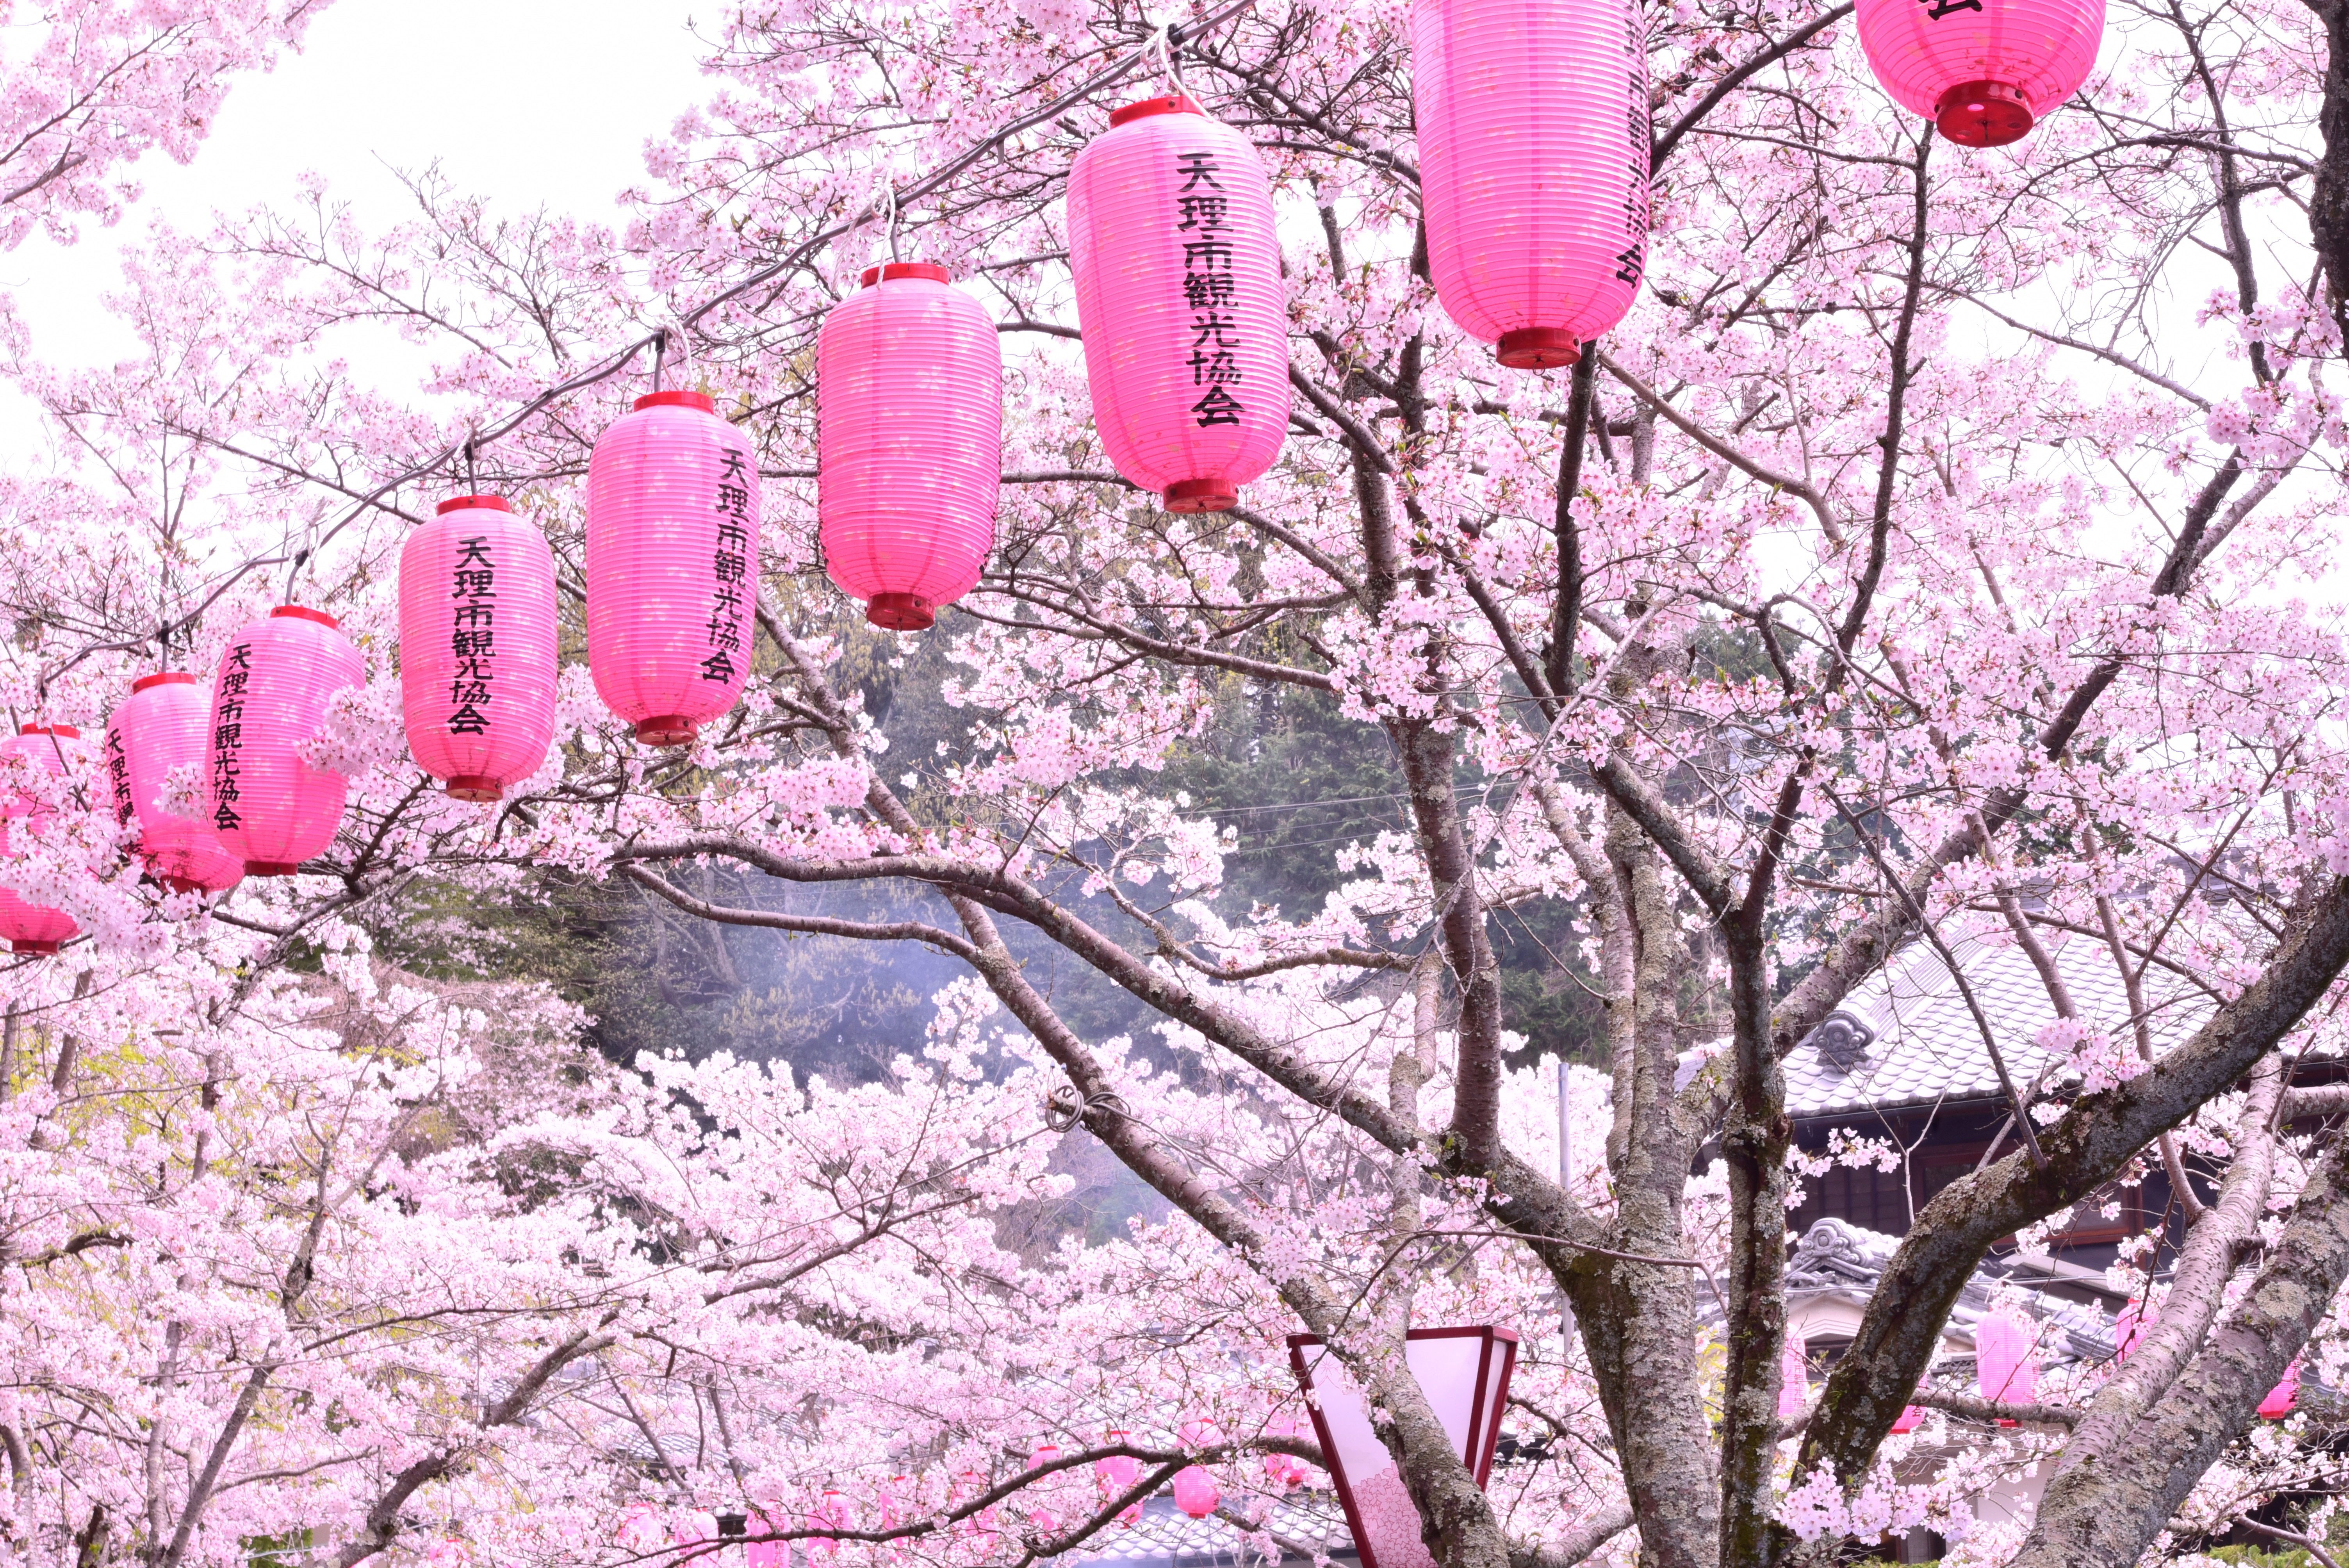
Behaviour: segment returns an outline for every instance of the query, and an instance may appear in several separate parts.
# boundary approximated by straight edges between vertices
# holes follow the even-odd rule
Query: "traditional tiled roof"
[[[1998,1077],[1976,1022],[1938,952],[1927,942],[1916,940],[1851,992],[1832,1018],[1795,1047],[1785,1062],[1788,1110],[1798,1119],[1828,1119],[1883,1110],[2002,1099]],[[2025,1090],[2050,1064],[2033,1039],[2058,1015],[2031,959],[1999,924],[1945,933],[2019,1090]],[[2126,1040],[2131,1014],[2121,975],[2103,941],[2049,928],[2040,934],[2080,1016]],[[2144,984],[2156,1053],[2183,1041],[2208,1017],[2211,1004],[2204,994],[2158,968],[2148,968]]]
[[[1168,1496],[1154,1497],[1145,1501],[1142,1518],[1132,1526],[1112,1525],[1077,1550],[1053,1561],[1061,1563],[1102,1563],[1133,1568],[1239,1568],[1266,1563],[1276,1553],[1282,1563],[1310,1563],[1318,1555],[1349,1563],[1355,1558],[1354,1544],[1333,1493],[1319,1489],[1301,1489],[1273,1503],[1254,1532],[1244,1533],[1235,1520],[1213,1515],[1195,1521],[1184,1513]],[[1237,1500],[1240,1507],[1220,1511],[1237,1515],[1256,1500]]]
[[[2110,1358],[2116,1347],[2115,1315],[2098,1297],[2118,1305],[2101,1274],[2043,1257],[2011,1256],[1986,1260],[1967,1281],[1948,1318],[1948,1332],[1961,1341],[1971,1342],[1975,1326],[1990,1312],[1993,1289],[2045,1326],[2039,1346],[2044,1363],[2099,1362]],[[1790,1306],[1821,1295],[1843,1293],[1863,1301],[1873,1292],[1900,1240],[1830,1217],[1815,1222],[1788,1261],[1786,1289]]]

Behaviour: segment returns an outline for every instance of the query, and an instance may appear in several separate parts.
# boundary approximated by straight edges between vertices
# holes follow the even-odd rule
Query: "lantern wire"
[[[895,181],[891,178],[885,186],[885,234],[890,259],[894,263],[903,261],[899,251],[898,230],[899,212]]]
[[[662,390],[663,369],[669,335],[667,327],[656,328],[652,337],[653,356],[651,384],[651,389],[656,394]]]

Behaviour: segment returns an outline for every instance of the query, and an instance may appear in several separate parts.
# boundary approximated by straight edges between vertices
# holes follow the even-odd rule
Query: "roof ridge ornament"
[[[1840,1009],[1832,1013],[1806,1036],[1801,1045],[1815,1047],[1823,1065],[1838,1075],[1847,1073],[1866,1057],[1868,1048],[1876,1039],[1876,1033],[1853,1013]]]

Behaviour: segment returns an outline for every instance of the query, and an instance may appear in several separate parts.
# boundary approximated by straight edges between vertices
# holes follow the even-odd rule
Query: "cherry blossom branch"
[[[618,867],[622,874],[688,913],[716,923],[843,937],[864,941],[913,941],[968,959],[976,952],[967,941],[942,929],[917,922],[871,923],[761,910],[723,907],[694,896],[641,865],[626,862]]]
[[[1982,1423],[2023,1423],[2074,1428],[2085,1418],[2085,1412],[2075,1407],[1990,1400],[1976,1396],[1920,1387],[1909,1396],[1909,1403],[1926,1408],[1934,1408]]]
[[[1683,138],[1734,90],[1770,65],[1810,42],[1815,36],[1855,12],[1853,0],[1847,0],[1754,55],[1723,77],[1667,131],[1652,142],[1651,156],[1651,176],[1674,151]]]
[[[1604,352],[1594,348],[1591,352],[1605,369],[1636,396],[1640,401],[1703,448],[1756,480],[1800,499],[1811,508],[1830,543],[1841,548],[1845,542],[1843,530],[1825,496],[1809,482],[1773,469],[1709,433],[1636,375]]]

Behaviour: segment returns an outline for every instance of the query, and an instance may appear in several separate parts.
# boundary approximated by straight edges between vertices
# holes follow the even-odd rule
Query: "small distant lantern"
[[[974,587],[993,543],[999,488],[1002,362],[997,326],[971,295],[952,286],[947,268],[926,263],[894,263],[865,270],[864,287],[828,312],[816,340],[820,532],[827,573],[843,592],[865,603],[867,620],[888,630],[917,632],[933,624],[936,609]]]
[[[1420,1517],[1392,1457],[1372,1429],[1362,1392],[1318,1336],[1294,1334],[1288,1339],[1292,1366],[1309,1401],[1314,1427],[1364,1568],[1429,1568],[1433,1561],[1421,1539]],[[1405,1362],[1480,1489],[1488,1481],[1515,1362],[1518,1336],[1506,1328],[1478,1326],[1409,1330]]]
[[[780,1509],[763,1509],[751,1512],[745,1521],[745,1535],[750,1538],[744,1548],[745,1568],[789,1568],[790,1549],[788,1541],[758,1538],[782,1534],[787,1530]]]
[[[8,941],[12,954],[32,956],[54,956],[78,930],[78,923],[60,909],[33,904],[8,888],[0,887],[0,937]],[[15,758],[54,778],[63,776],[81,762],[80,731],[73,726],[25,724],[16,737],[0,745],[0,759]],[[55,817],[55,810],[22,792],[11,791],[0,804],[0,857],[9,852],[8,822],[15,819],[36,830]]]
[[[814,1528],[843,1529],[847,1527],[848,1516],[843,1494],[836,1490],[828,1488],[823,1493],[818,1507],[810,1513],[808,1523]],[[828,1557],[835,1552],[838,1545],[837,1539],[828,1536],[810,1536],[806,1543],[811,1553],[820,1553]]]
[[[1975,1332],[1978,1389],[1983,1399],[2004,1404],[2029,1404],[2034,1399],[2037,1367],[2036,1334],[2029,1322],[2013,1309],[1999,1309],[1979,1321]],[[2002,1425],[2013,1425],[2011,1420],[2002,1420]]]
[[[2295,1408],[2301,1374],[2300,1358],[2296,1357],[2287,1368],[2283,1377],[2263,1398],[2258,1408],[2258,1415],[2265,1419],[2281,1420],[2291,1415]]]
[[[1285,438],[1290,410],[1287,314],[1269,181],[1255,149],[1242,134],[1209,118],[1189,96],[1175,95],[1132,103],[1112,113],[1109,129],[1080,152],[1068,177],[1069,253],[1098,437],[1118,471],[1135,485],[1158,493],[1171,512],[1220,512],[1237,505],[1239,488],[1268,469]]]
[[[1783,1343],[1781,1369],[1782,1384],[1776,1410],[1781,1422],[1801,1416],[1806,1404],[1808,1368],[1806,1339],[1789,1333]]]
[[[1308,1468],[1305,1460],[1290,1454],[1276,1452],[1265,1455],[1264,1465],[1268,1477],[1273,1484],[1285,1491],[1301,1484],[1306,1478]],[[1272,1438],[1291,1439],[1302,1437],[1309,1429],[1292,1413],[1279,1414],[1266,1425],[1266,1435]]]
[[[1901,107],[1932,120],[1943,136],[1966,147],[1999,146],[2016,141],[2078,89],[2095,66],[2104,29],[2106,0],[1946,0],[1928,5],[1914,0],[1857,0],[1856,26],[1870,67],[1886,92]]]
[[[1192,1519],[1203,1519],[1213,1513],[1220,1501],[1220,1488],[1213,1474],[1203,1467],[1190,1466],[1178,1472],[1172,1482],[1172,1492],[1178,1508]]]
[[[209,821],[166,811],[161,798],[172,772],[182,766],[195,769],[201,779],[207,749],[210,696],[191,672],[171,671],[150,674],[134,680],[129,697],[115,709],[108,728],[105,759],[118,823],[140,830],[135,851],[155,878],[172,892],[218,892],[237,885],[243,874],[243,861],[222,847]]]
[[[702,726],[730,711],[746,686],[753,657],[761,490],[750,440],[717,413],[713,398],[696,391],[661,391],[644,396],[597,440],[590,460],[585,528],[587,642],[591,672],[598,693],[615,715],[633,724],[639,742],[657,747],[691,744]]]
[[[410,750],[424,771],[443,781],[448,795],[463,801],[492,801],[539,769],[553,738],[558,670],[556,581],[552,552],[540,530],[513,516],[508,502],[499,496],[467,495],[441,501],[434,518],[410,533],[400,554],[399,588],[403,720]]]
[[[1058,1461],[1061,1457],[1061,1450],[1057,1444],[1047,1441],[1035,1448],[1029,1465],[1031,1470],[1040,1470]],[[1059,1528],[1057,1516],[1048,1509],[1038,1507],[1030,1511],[1030,1522],[1040,1532],[1049,1535]]]
[[[661,1511],[650,1503],[640,1501],[629,1506],[623,1513],[616,1533],[616,1541],[624,1550],[640,1556],[647,1556],[661,1552],[668,1544],[667,1533]]]
[[[998,1533],[995,1528],[996,1509],[990,1504],[957,1522],[957,1531],[976,1540],[982,1555],[992,1551]],[[977,1471],[968,1470],[962,1472],[949,1496],[948,1504],[950,1509],[959,1506],[964,1500],[983,1495],[988,1489],[985,1478]]]
[[[1413,98],[1430,273],[1445,311],[1465,333],[1494,346],[1503,366],[1540,369],[1573,365],[1586,345],[1618,324],[1638,295],[1650,223],[1650,105],[1643,23],[1634,0],[1414,0],[1411,15]]]
[[[343,775],[312,765],[300,751],[318,735],[333,696],[364,681],[364,660],[331,614],[287,604],[241,631],[228,646],[215,678],[211,707],[206,779],[212,827],[224,851],[242,857],[247,876],[286,876],[331,845],[342,818],[348,784]]]
[[[1111,1455],[1096,1460],[1094,1468],[1102,1487],[1104,1501],[1112,1500],[1132,1489],[1139,1479],[1141,1460],[1131,1455]],[[1125,1446],[1131,1436],[1125,1429],[1112,1429],[1105,1433],[1105,1444],[1112,1447]],[[1141,1504],[1137,1503],[1120,1512],[1121,1526],[1129,1527],[1141,1516]]]
[[[2132,1298],[2116,1315],[2115,1326],[2115,1364],[2125,1362],[2152,1326],[2155,1314],[2149,1304]]]

